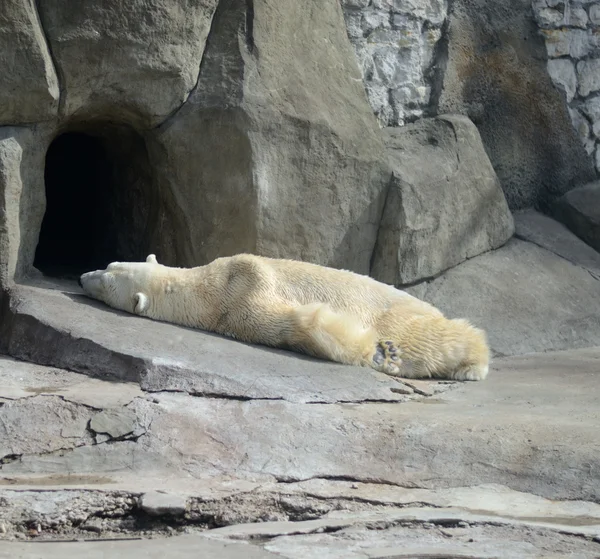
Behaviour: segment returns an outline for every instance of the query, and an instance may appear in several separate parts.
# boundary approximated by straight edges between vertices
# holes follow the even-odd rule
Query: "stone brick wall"
[[[573,124],[586,150],[594,159],[597,170],[600,174],[600,0],[532,0],[534,15],[544,37],[548,55],[548,71],[555,85],[564,92]]]
[[[430,98],[432,65],[436,46],[442,35],[442,29],[447,13],[447,0],[341,0],[349,36],[355,48],[362,71],[369,100],[374,111],[383,126],[399,126],[423,116],[423,111],[428,107]]]
[[[341,0],[349,37],[355,48],[370,103],[382,126],[400,126],[424,116],[430,104],[431,87],[434,74],[436,48],[441,37],[448,10],[448,0]],[[600,174],[600,0],[532,0],[534,16],[546,43],[548,55],[548,71],[555,85],[564,92],[573,124],[586,150],[594,159],[597,170]]]

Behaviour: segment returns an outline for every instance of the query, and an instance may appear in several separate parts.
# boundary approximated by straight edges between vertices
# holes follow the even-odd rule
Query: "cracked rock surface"
[[[65,558],[86,548],[92,553],[132,554],[128,541],[98,541],[138,537],[136,552],[143,554],[148,538],[165,537],[181,558],[198,549],[219,557],[332,557],[545,557],[552,553],[592,558],[600,554],[600,471],[595,466],[600,450],[598,434],[600,346],[508,357],[499,354],[600,343],[593,337],[599,287],[597,255],[558,222],[531,211],[516,214],[516,238],[498,250],[471,259],[429,283],[411,288],[468,310],[477,323],[487,324],[497,357],[485,382],[465,383],[394,379],[363,368],[347,367],[120,313],[84,297],[72,283],[38,280],[14,287],[3,317],[3,344],[12,357],[0,357],[0,537],[6,541],[0,552],[29,556],[25,540],[94,540],[89,542],[52,544]],[[491,314],[477,317],[474,310],[487,308]],[[485,305],[473,295],[479,291],[487,296]]]
[[[240,557],[250,549],[260,557],[425,557],[451,553],[461,557],[535,557],[547,550],[594,558],[600,550],[600,477],[591,465],[600,451],[597,435],[599,348],[498,360],[486,382],[456,385],[412,380],[413,399],[402,402],[309,403],[251,398],[244,400],[185,392],[146,392],[137,384],[115,379],[95,379],[85,375],[4,358],[0,359],[0,450],[0,538],[8,540],[0,551],[28,557],[31,549],[14,540],[95,540],[87,542],[59,544],[49,552],[68,557],[70,553],[132,553],[123,538],[139,538],[136,553],[143,554],[148,537],[169,536],[170,553],[183,558],[194,549]],[[95,390],[95,403],[81,394],[84,387]]]

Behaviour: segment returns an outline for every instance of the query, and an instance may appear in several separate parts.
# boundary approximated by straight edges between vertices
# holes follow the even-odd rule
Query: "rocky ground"
[[[4,315],[2,339],[6,356],[0,358],[0,548],[0,557],[62,556],[187,556],[200,551],[207,557],[365,558],[378,557],[600,557],[600,437],[600,341],[597,336],[598,255],[558,223],[533,211],[515,215],[516,237],[502,248],[476,257],[411,290],[456,316],[458,307],[488,329],[495,356],[489,378],[479,383],[403,381],[373,372],[240,343],[213,335],[116,312],[84,297],[76,285],[40,279],[15,287]]]
[[[144,390],[135,382],[95,379],[85,375],[4,358],[0,362],[0,422],[2,426],[0,496],[1,556],[29,557],[44,550],[39,541],[52,541],[46,552],[66,557],[82,553],[121,555],[163,553],[183,557],[203,549],[207,557],[346,557],[597,557],[600,553],[600,473],[596,467],[598,452],[600,348],[499,359],[489,379],[482,383],[452,384],[429,382],[398,383],[397,401],[316,402],[287,399],[283,389],[277,398],[207,395],[188,389]],[[381,382],[367,374],[367,385]],[[18,540],[39,542],[31,548]],[[277,356],[284,362],[295,357]],[[170,537],[167,541],[147,538]]]

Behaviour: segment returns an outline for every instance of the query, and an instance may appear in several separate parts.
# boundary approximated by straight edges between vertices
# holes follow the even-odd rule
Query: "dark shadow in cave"
[[[72,129],[58,136],[47,150],[45,168],[46,208],[33,265],[47,276],[75,279],[84,272],[105,267],[114,260],[131,261],[143,260],[147,254],[153,228],[158,218],[158,198],[152,179],[149,160],[144,139],[131,128],[109,124],[96,125]]]

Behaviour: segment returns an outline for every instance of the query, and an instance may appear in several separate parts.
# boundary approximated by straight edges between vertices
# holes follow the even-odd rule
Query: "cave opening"
[[[93,126],[81,126],[64,132],[55,138],[47,150],[44,175],[46,198],[46,209],[40,231],[34,262],[34,266],[46,276],[75,279],[84,272],[106,267],[111,261],[142,261],[148,253],[152,229],[157,220],[158,205],[145,141],[137,132],[129,127],[111,124],[97,124]]]

